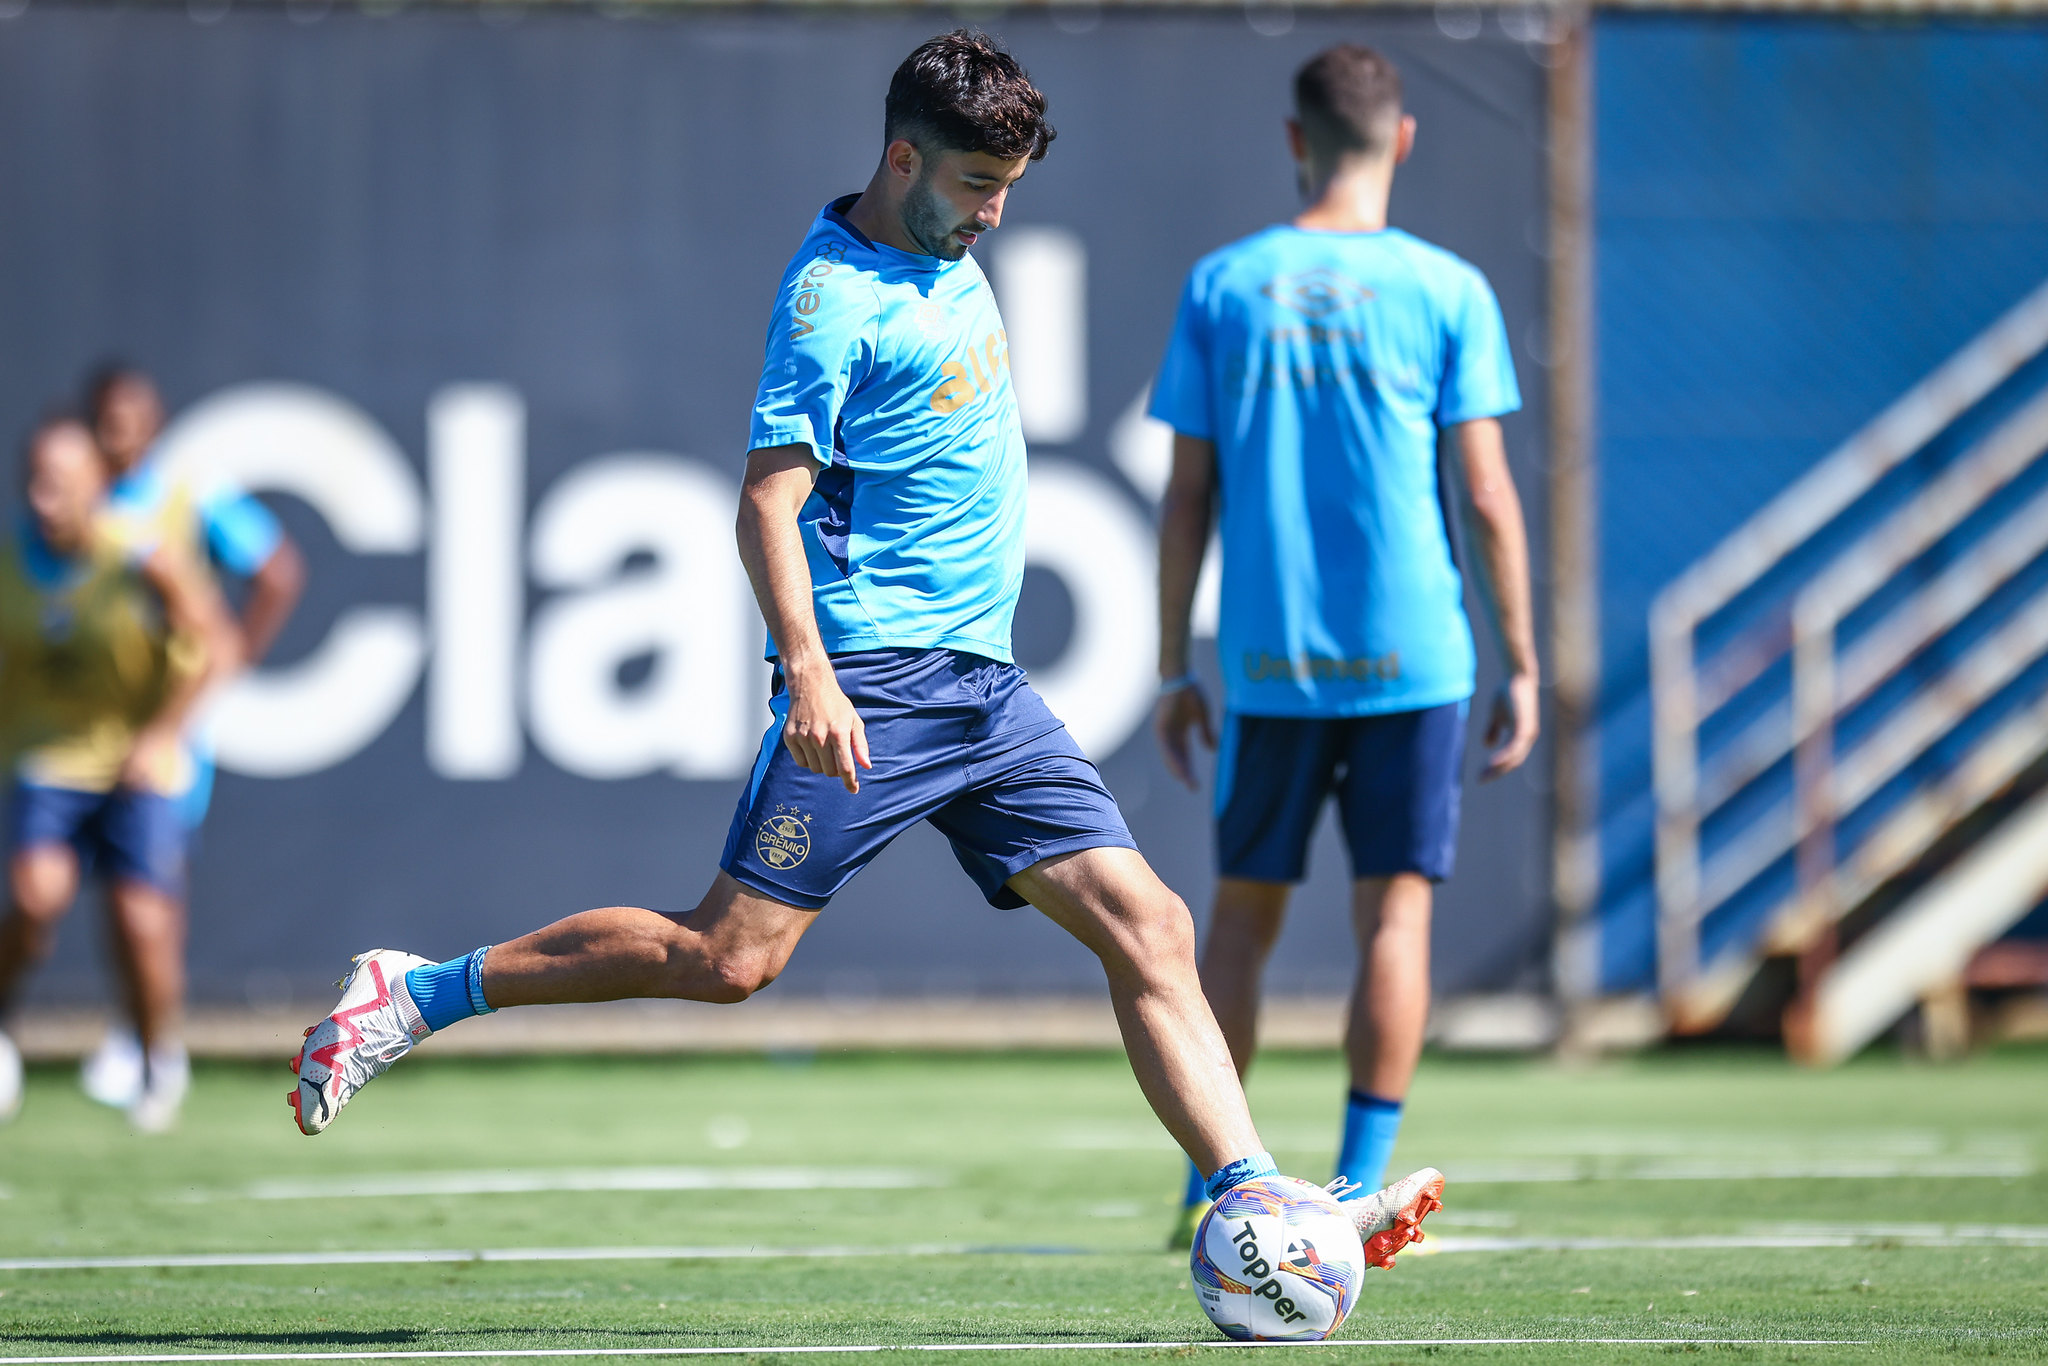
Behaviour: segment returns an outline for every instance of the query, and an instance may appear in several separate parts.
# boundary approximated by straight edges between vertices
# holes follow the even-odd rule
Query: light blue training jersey
[[[1475,652],[1449,536],[1437,456],[1438,428],[1516,410],[1520,399],[1501,312],[1484,276],[1467,262],[1403,232],[1337,233],[1276,226],[1212,253],[1192,269],[1149,410],[1177,431],[1215,443],[1220,491],[1223,574],[1219,641],[1228,709],[1253,716],[1348,716],[1423,709],[1467,698],[1474,692]]]
[[[884,648],[950,649],[1011,663],[1012,619],[1023,576],[1026,458],[1002,324],[986,277],[971,256],[950,262],[872,242],[842,216],[858,196],[847,196],[822,211],[783,277],[773,313],[750,433],[750,448],[805,444],[824,468],[800,514],[818,627],[829,654]]]

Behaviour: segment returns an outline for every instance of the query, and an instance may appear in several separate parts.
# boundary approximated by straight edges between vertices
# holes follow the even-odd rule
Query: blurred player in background
[[[249,493],[221,479],[196,483],[165,467],[156,444],[165,424],[165,408],[153,380],[133,366],[109,362],[89,376],[84,397],[86,415],[115,476],[106,504],[110,530],[131,544],[172,543],[189,560],[247,583],[239,620],[240,658],[250,666],[262,659],[294,610],[304,586],[304,561],[271,512]],[[117,1108],[132,1105],[143,1084],[143,1052],[132,1021],[116,1026],[82,1066],[81,1081],[88,1096]],[[180,797],[180,808],[195,838],[209,806],[214,776],[212,748],[203,716],[188,729],[192,780]]]
[[[774,717],[734,816],[717,880],[695,911],[677,916],[623,906],[594,910],[442,964],[383,949],[361,955],[334,1013],[308,1031],[290,1099],[302,1131],[320,1133],[360,1088],[431,1032],[503,1006],[649,996],[737,1002],[773,982],[827,901],[901,831],[929,819],[993,906],[1034,905],[1100,956],[1134,1072],[1159,1118],[1217,1193],[1275,1168],[1256,1135],[1230,1055],[1199,988],[1189,912],[1141,858],[1101,777],[1012,661],[1010,627],[1023,576],[1026,461],[1001,318],[971,246],[1000,222],[1009,189],[1053,140],[1043,97],[1013,59],[985,37],[962,30],[927,41],[897,69],[887,94],[885,150],[867,188],[822,210],[780,283],[754,413],[738,526],[740,551],[771,634]],[[1386,1192],[1364,1193],[1349,1209],[1383,1263],[1433,1204],[1442,1178],[1429,1170]]]
[[[1161,528],[1161,695],[1155,721],[1169,768],[1193,787],[1189,731],[1218,744],[1188,653],[1191,604],[1212,526],[1221,515],[1223,721],[1214,795],[1220,880],[1200,967],[1204,987],[1242,1074],[1253,1058],[1261,975],[1326,799],[1336,796],[1354,872],[1352,920],[1360,952],[1346,1041],[1351,1082],[1337,1176],[1370,1191],[1381,1183],[1420,1050],[1428,1008],[1432,885],[1452,873],[1467,706],[1475,687],[1475,656],[1440,483],[1438,433],[1446,434],[1509,672],[1491,711],[1486,780],[1521,765],[1538,736],[1538,681],[1524,525],[1497,418],[1520,405],[1503,318],[1484,276],[1459,258],[1386,225],[1390,182],[1416,136],[1393,65],[1363,46],[1322,52],[1298,72],[1288,136],[1308,207],[1290,224],[1267,229],[1205,257],[1190,273],[1150,410],[1177,433]],[[1184,1245],[1208,1199],[1192,1179],[1174,1241]]]
[[[188,828],[177,803],[192,779],[183,730],[210,683],[233,667],[236,634],[210,581],[173,543],[142,547],[108,534],[101,513],[111,475],[89,429],[76,419],[45,422],[32,436],[26,458],[28,516],[0,554],[0,725],[14,769],[8,868],[10,903],[0,927],[0,1011],[8,1007],[27,967],[46,956],[87,872],[106,879],[128,1010],[138,1026],[146,1060],[144,1083],[129,1112],[138,1129],[157,1131],[173,1122],[188,1082],[184,1053],[178,1042],[184,991],[183,902]],[[14,1115],[21,1098],[20,1058],[11,1040],[0,1034],[0,1120]]]

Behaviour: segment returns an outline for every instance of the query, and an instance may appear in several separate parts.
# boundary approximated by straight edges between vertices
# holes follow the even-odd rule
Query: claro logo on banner
[[[747,773],[767,719],[761,627],[733,543],[736,479],[706,460],[647,450],[600,455],[572,467],[541,495],[526,521],[525,405],[516,390],[492,383],[448,386],[429,400],[424,483],[393,437],[356,405],[319,387],[259,382],[221,390],[181,413],[165,437],[165,458],[199,480],[223,475],[253,489],[297,496],[323,518],[346,554],[425,557],[424,604],[352,604],[303,659],[243,676],[221,697],[212,721],[223,768],[274,779],[312,775],[357,755],[391,724],[424,680],[426,765],[449,780],[508,780],[523,764],[526,739],[563,770],[601,781],[664,772],[686,779],[731,779]],[[1059,658],[1034,672],[1034,681],[1090,754],[1108,755],[1130,738],[1150,708],[1156,652],[1154,531],[1149,520],[1115,480],[1070,459],[1032,458],[1027,561],[1061,579],[1073,602],[1073,629]],[[1133,410],[1118,427],[1119,462],[1147,494],[1163,483],[1164,435]],[[628,687],[621,666],[652,659],[651,670]]]

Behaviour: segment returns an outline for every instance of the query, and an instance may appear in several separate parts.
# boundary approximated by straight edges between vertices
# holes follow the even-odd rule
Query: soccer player
[[[319,1134],[359,1090],[422,1039],[471,1015],[515,1005],[654,997],[739,1002],[773,981],[828,900],[900,831],[928,819],[993,906],[1034,906],[1100,956],[1134,1073],[1152,1107],[1216,1193],[1272,1169],[1195,972],[1191,917],[1140,856],[1102,779],[1012,661],[1010,621],[1022,581],[1026,467],[1001,318],[971,246],[1000,223],[1008,191],[1053,138],[1043,98],[1015,61],[984,36],[962,30],[926,41],[896,70],[887,95],[884,154],[867,187],[821,211],[779,284],[753,416],[737,526],[740,551],[771,634],[773,719],[735,811],[716,880],[694,911],[673,915],[625,906],[593,910],[441,964],[383,949],[361,955],[334,1013],[307,1031],[290,1100],[303,1132]],[[1356,1217],[1381,1260],[1407,1242],[1442,1187],[1432,1170],[1360,1201]]]
[[[1484,277],[1465,261],[1386,224],[1391,178],[1414,144],[1415,120],[1403,112],[1396,68],[1369,48],[1345,45],[1320,53],[1297,73],[1288,137],[1307,205],[1296,218],[1211,253],[1191,270],[1150,410],[1175,430],[1173,466],[1160,526],[1161,692],[1155,723],[1169,768],[1191,787],[1190,730],[1217,746],[1207,702],[1188,661],[1190,609],[1211,529],[1220,514],[1222,551],[1220,648],[1225,706],[1214,796],[1219,878],[1200,975],[1241,1074],[1253,1059],[1260,979],[1327,797],[1337,799],[1354,875],[1352,920],[1360,951],[1346,1040],[1351,1085],[1338,1164],[1340,1180],[1375,1190],[1393,1147],[1428,1014],[1431,886],[1451,874],[1468,701],[1475,687],[1473,643],[1448,534],[1438,434],[1446,436],[1510,672],[1489,718],[1487,780],[1520,766],[1538,736],[1538,682],[1524,526],[1496,418],[1520,406],[1502,314]],[[1174,1241],[1184,1243],[1209,1197],[1191,1181]]]
[[[233,665],[236,634],[209,580],[170,544],[142,550],[106,534],[100,511],[110,474],[89,430],[80,421],[59,418],[36,429],[27,453],[29,515],[17,537],[0,552],[0,727],[15,768],[8,869],[10,904],[0,924],[0,1009],[6,1006],[27,967],[47,954],[85,871],[105,877],[124,962],[128,1009],[139,1028],[149,1076],[130,1113],[137,1128],[156,1132],[173,1122],[185,1088],[183,1054],[164,1051],[176,1040],[183,1000],[182,900],[187,827],[176,804],[191,779],[182,729],[208,685]],[[0,1119],[11,1117],[21,1100],[20,1054],[0,1034]]]
[[[303,558],[270,511],[247,492],[221,479],[195,485],[166,469],[157,444],[165,422],[164,406],[154,382],[144,372],[123,363],[108,363],[89,376],[84,396],[86,415],[116,476],[105,508],[109,527],[135,544],[175,543],[193,563],[209,566],[247,584],[239,620],[240,656],[249,665],[260,661],[294,610],[304,586]],[[80,1070],[83,1088],[90,1097],[116,1107],[132,1106],[144,1083],[144,1056],[133,1025],[113,1028]],[[188,730],[192,780],[180,797],[180,807],[195,837],[210,804],[214,773],[211,743],[202,720]],[[180,1062],[182,1045],[170,1041],[158,1069],[167,1077]]]

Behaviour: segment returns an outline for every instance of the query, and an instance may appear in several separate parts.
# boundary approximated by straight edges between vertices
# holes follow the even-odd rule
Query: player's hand
[[[1479,780],[1485,782],[1500,778],[1520,766],[1527,758],[1538,738],[1540,727],[1538,683],[1532,674],[1515,674],[1502,683],[1495,696],[1485,738],[1492,751]]]
[[[176,772],[181,746],[181,738],[177,730],[157,727],[146,727],[138,732],[120,771],[119,786],[134,791],[159,791],[167,789]]]
[[[1167,693],[1159,699],[1155,709],[1155,731],[1167,766],[1174,776],[1192,791],[1198,787],[1190,750],[1188,732],[1190,728],[1198,729],[1205,747],[1213,751],[1216,746],[1216,738],[1205,696],[1199,686],[1192,684]]]
[[[859,792],[857,768],[872,768],[862,720],[839,686],[828,666],[789,679],[790,706],[785,723],[783,739],[793,758],[806,769],[824,776],[841,778],[849,794]]]

